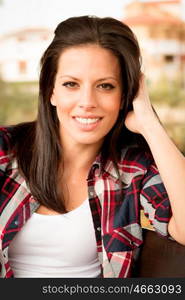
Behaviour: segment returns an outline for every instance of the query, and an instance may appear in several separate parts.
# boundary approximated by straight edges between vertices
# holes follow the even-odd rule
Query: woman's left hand
[[[153,121],[155,121],[156,123],[157,118],[152,108],[152,106],[149,97],[144,74],[142,74],[140,80],[140,85],[138,93],[136,97],[133,101],[133,110],[128,113],[125,120],[125,124],[128,129],[133,132],[143,134],[144,132],[145,127]]]

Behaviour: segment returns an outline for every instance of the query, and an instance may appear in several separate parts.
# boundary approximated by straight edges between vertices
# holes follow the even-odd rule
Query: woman
[[[1,257],[1,277],[127,277],[132,276],[131,270],[138,248],[142,243],[142,230],[140,224],[140,212],[142,208],[157,232],[164,236],[171,236],[180,243],[185,244],[185,222],[184,197],[185,159],[169,138],[155,114],[148,97],[144,77],[140,69],[140,53],[137,41],[133,33],[126,25],[115,19],[83,16],[68,19],[58,25],[54,38],[41,59],[40,87],[38,116],[35,122],[1,128],[1,165],[0,224],[2,244]]]

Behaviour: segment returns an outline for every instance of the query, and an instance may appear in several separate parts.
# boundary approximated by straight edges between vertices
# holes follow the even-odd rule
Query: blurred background
[[[119,19],[130,26],[138,38],[142,53],[143,60],[142,65],[143,70],[147,78],[147,82],[151,101],[167,131],[180,150],[185,154],[185,1],[178,0],[164,1],[101,0],[69,0],[65,1],[59,0],[0,0],[0,126],[14,124],[25,121],[30,121],[35,119],[37,112],[39,65],[39,61],[42,54],[53,38],[53,32],[58,23],[69,17],[87,14],[101,16],[99,17],[110,16]]]

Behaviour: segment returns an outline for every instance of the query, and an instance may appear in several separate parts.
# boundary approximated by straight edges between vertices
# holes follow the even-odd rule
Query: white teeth
[[[84,118],[76,117],[76,120],[81,123],[85,124],[89,125],[87,124],[92,124],[97,122],[100,118]]]

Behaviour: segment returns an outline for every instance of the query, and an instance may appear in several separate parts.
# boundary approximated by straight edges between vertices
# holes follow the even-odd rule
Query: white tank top
[[[76,278],[80,277],[89,278],[97,277],[100,273],[100,264],[97,255],[97,249],[93,222],[88,200],[86,200],[77,208],[65,214],[51,215],[45,215],[34,213],[31,217],[17,234],[10,244],[9,249],[9,257],[10,265],[16,278],[29,278],[34,277],[41,278],[46,277],[50,278],[57,277],[61,278],[63,277],[67,278],[72,277]]]

